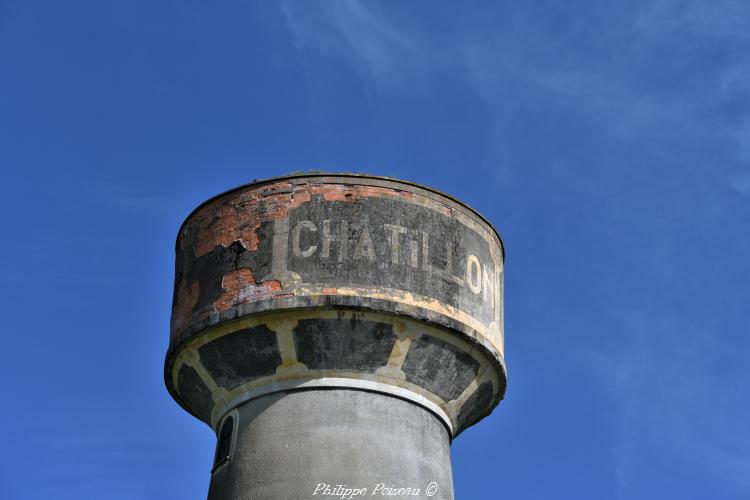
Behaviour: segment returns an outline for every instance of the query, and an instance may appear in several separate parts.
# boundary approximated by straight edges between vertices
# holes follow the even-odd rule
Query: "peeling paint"
[[[445,196],[393,180],[331,176],[320,178],[297,177],[247,186],[213,199],[195,211],[184,224],[178,237],[171,335],[165,375],[170,391],[186,408],[212,425],[237,402],[295,384],[325,384],[325,380],[352,380],[394,394],[414,394],[414,400],[446,416],[454,435],[489,412],[502,399],[505,388],[503,352],[503,248],[493,228],[473,211]]]
[[[256,283],[251,269],[247,268],[243,268],[235,271],[231,271],[223,276],[222,283],[222,288],[226,291],[214,303],[215,310],[219,311],[223,311],[244,302],[269,298],[282,289],[281,284],[279,280],[267,280],[260,283]]]

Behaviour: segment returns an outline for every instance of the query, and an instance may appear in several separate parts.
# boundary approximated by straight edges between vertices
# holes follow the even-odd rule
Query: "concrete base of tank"
[[[208,500],[262,500],[322,498],[361,498],[370,497],[454,499],[450,455],[450,435],[443,421],[423,407],[399,398],[369,391],[340,389],[316,389],[275,393],[254,399],[244,404],[227,416],[233,416],[235,428],[229,459],[213,470]]]

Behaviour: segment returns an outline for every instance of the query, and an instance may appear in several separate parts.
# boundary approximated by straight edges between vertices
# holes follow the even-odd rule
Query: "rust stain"
[[[199,283],[195,280],[188,289],[184,277],[180,283],[177,294],[177,302],[173,308],[171,322],[170,326],[171,338],[174,338],[191,320],[192,311],[198,302],[200,291]]]
[[[223,278],[222,283],[222,287],[225,291],[214,304],[214,309],[218,311],[223,311],[239,304],[272,297],[276,292],[281,291],[282,287],[280,281],[276,280],[268,280],[258,283],[256,283],[251,269],[244,268],[227,273]]]

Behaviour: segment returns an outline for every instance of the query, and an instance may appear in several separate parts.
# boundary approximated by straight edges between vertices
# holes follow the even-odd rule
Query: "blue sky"
[[[491,416],[459,437],[452,446],[456,496],[460,499],[739,499],[750,498],[750,387],[748,322],[750,249],[750,2],[739,0],[668,0],[493,2],[363,1],[211,2],[187,0],[109,2],[0,0],[0,177],[4,226],[0,258],[4,390],[1,417],[4,451],[0,460],[0,497],[10,499],[205,499],[214,442],[213,433],[170,400],[162,376],[171,302],[174,239],[181,220],[202,200],[240,183],[299,170],[355,171],[400,177],[436,187],[469,202],[497,225],[506,243],[506,341],[509,384],[505,402]]]

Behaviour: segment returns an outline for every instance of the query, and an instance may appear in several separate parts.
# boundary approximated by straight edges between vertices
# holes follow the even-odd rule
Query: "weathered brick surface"
[[[223,412],[222,406],[247,390],[282,390],[276,384],[292,384],[310,377],[352,377],[413,391],[417,400],[425,396],[442,410],[456,433],[488,413],[504,395],[505,373],[502,354],[503,250],[497,232],[475,212],[448,196],[402,182],[371,177],[325,175],[294,177],[240,187],[204,204],[188,217],[178,236],[170,348],[165,365],[168,387],[182,405],[206,421]],[[190,390],[196,376],[207,384]],[[213,404],[204,392],[213,390]]]
[[[264,186],[260,189],[250,190],[215,200],[195,214],[190,222],[197,227],[197,235],[193,243],[196,257],[200,257],[211,251],[218,245],[227,246],[235,241],[240,241],[247,250],[257,250],[258,236],[256,232],[262,222],[269,221],[288,216],[289,211],[311,200],[313,196],[322,196],[324,200],[353,202],[364,197],[402,197],[408,200],[413,194],[409,192],[373,186],[327,185],[294,185],[289,182],[280,182]],[[180,240],[184,247],[187,236],[184,232]]]
[[[295,184],[288,180],[237,191],[212,201],[198,210],[187,222],[180,235],[178,249],[188,257],[179,259],[177,272],[181,279],[175,292],[174,307],[171,325],[173,339],[192,321],[205,320],[211,312],[220,312],[242,303],[269,298],[281,292],[282,287],[278,280],[269,280],[256,284],[253,268],[232,270],[221,278],[222,294],[207,308],[196,309],[200,286],[196,280],[188,284],[184,282],[196,260],[210,254],[218,247],[227,248],[234,243],[239,243],[244,250],[253,252],[258,250],[260,239],[258,232],[262,224],[288,217],[290,211],[318,196],[326,201],[340,201],[354,203],[358,200],[369,197],[385,197],[409,199],[413,196],[409,191],[372,186],[333,184]],[[336,288],[327,288],[323,294],[336,294]]]
[[[276,292],[281,291],[281,283],[277,280],[267,280],[260,283],[256,283],[251,269],[245,268],[232,271],[223,276],[222,287],[225,291],[214,304],[214,308],[218,311],[224,311],[243,302],[269,298]]]

